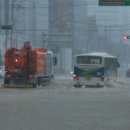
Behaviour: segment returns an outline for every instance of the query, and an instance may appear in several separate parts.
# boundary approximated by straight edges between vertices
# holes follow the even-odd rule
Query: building
[[[13,32],[14,38],[14,43],[19,43],[19,46],[21,46],[24,41],[29,41],[31,42],[33,47],[44,47],[44,35],[42,34],[47,34],[48,32],[48,0],[15,0],[14,7],[14,34]]]
[[[11,16],[11,12],[12,6],[10,6],[10,5],[12,1],[13,0],[0,0],[0,49],[1,49],[0,51],[2,56],[2,60],[4,60],[4,53],[6,48],[10,46],[11,34],[11,30],[10,28],[6,29],[4,28],[8,26],[5,25],[11,25],[12,23]]]
[[[74,58],[76,54],[81,53],[85,53],[90,51],[97,46],[92,47],[92,45],[95,45],[96,39],[96,17],[94,16],[87,16],[87,9],[85,5],[86,5],[86,1],[84,0],[49,0],[49,32],[48,47],[57,55],[58,59],[58,70],[62,71],[66,71],[70,70],[74,63]],[[94,25],[89,25],[92,24]]]
[[[72,59],[73,43],[73,31],[74,33],[73,26],[73,21],[74,13],[73,4],[73,0],[49,0],[49,25],[48,42],[48,48],[49,48],[57,55],[58,59],[58,63],[57,70],[59,70],[62,72],[69,71],[71,70],[72,62],[71,64]],[[67,63],[66,65],[64,64]]]

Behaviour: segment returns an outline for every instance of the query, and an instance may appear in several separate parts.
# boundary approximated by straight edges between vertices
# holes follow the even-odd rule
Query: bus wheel
[[[74,87],[77,88],[81,88],[83,86],[80,84],[74,84]]]

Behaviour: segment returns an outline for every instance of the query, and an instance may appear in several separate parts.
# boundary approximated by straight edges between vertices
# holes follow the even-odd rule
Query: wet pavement
[[[119,82],[115,83],[112,87],[94,88],[74,88],[70,76],[56,76],[50,85],[33,89],[18,89],[14,88],[12,89],[4,88],[0,88],[0,130],[130,130],[130,84],[126,84],[124,79],[123,82]]]

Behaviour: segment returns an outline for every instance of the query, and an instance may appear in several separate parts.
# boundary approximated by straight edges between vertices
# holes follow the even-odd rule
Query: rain
[[[89,130],[103,130],[107,129],[112,130],[130,130],[130,116],[129,112],[130,104],[129,100],[130,96],[130,23],[130,0],[0,0],[0,116],[0,129],[7,130]]]

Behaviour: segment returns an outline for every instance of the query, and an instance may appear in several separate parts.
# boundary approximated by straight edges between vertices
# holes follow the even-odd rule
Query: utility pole
[[[85,52],[89,53],[90,49],[90,34],[88,29],[87,34],[87,44],[85,45],[87,45],[86,49],[87,51]]]
[[[9,0],[5,0],[4,2],[5,10],[5,22],[4,20],[5,25],[9,25]],[[6,36],[5,43],[5,48],[7,48],[8,42],[8,29],[5,29]]]
[[[11,19],[12,23],[11,34],[11,40],[10,45],[12,48],[13,40],[13,33],[14,21],[14,0],[12,0],[12,4],[11,11],[12,14]]]
[[[105,40],[104,47],[104,51],[105,49],[107,53],[108,44],[107,46],[107,29],[105,24],[105,31],[104,29],[105,33]],[[106,49],[105,47],[106,44]]]
[[[71,44],[72,48],[71,46],[72,52],[72,68],[74,66],[75,60],[75,53],[76,55],[75,51],[75,47],[76,49],[75,44],[75,12],[76,8],[75,10],[76,7],[74,6],[75,4],[75,0],[72,0],[72,6],[71,4],[72,8],[72,24],[71,22],[72,26],[72,33],[71,31],[72,35],[72,43]]]
[[[32,37],[33,45],[37,44],[36,43],[36,12],[35,3],[36,5],[35,0],[33,0],[33,4],[32,2],[33,6],[32,11],[32,20],[31,18],[32,22],[32,27],[30,27],[34,30],[32,30],[33,32],[32,33]]]
[[[1,25],[1,0],[0,1],[0,27]],[[1,27],[0,29],[0,34],[1,32]]]
[[[44,31],[42,34],[42,47],[48,48],[47,47],[47,35]]]

